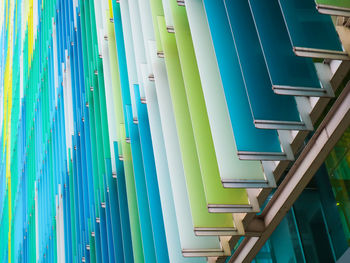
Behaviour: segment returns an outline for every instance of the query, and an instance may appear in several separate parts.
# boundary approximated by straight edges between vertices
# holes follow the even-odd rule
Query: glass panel
[[[270,240],[268,240],[264,246],[261,249],[256,257],[252,262],[253,263],[272,263],[276,262],[273,258],[273,253],[272,255]]]
[[[168,216],[173,219],[170,221],[165,219],[170,226],[172,221],[178,224],[172,227],[172,231],[176,231],[176,234],[179,235],[180,240],[179,241],[182,248],[194,251],[201,247],[203,249],[210,248],[222,251],[218,238],[214,237],[204,236],[199,237],[194,234],[188,193],[186,190],[186,183],[181,156],[181,151],[179,143],[175,120],[168,83],[168,78],[166,72],[164,60],[156,55],[156,47],[154,42],[150,45],[150,49],[154,51],[151,56],[156,88],[156,99],[158,102],[159,110],[166,154],[165,158],[167,159],[169,171],[168,177],[167,179],[167,174],[160,174],[163,180],[168,180],[171,189],[167,191],[167,195],[172,199],[175,211]],[[164,209],[170,209],[169,205]],[[174,262],[181,262],[175,259]]]
[[[246,209],[251,210],[246,190],[244,189],[236,189],[224,188],[221,181],[210,127],[202,88],[194,50],[189,26],[185,9],[180,6],[173,0],[170,5],[174,21],[175,35],[184,84],[185,96],[185,101],[187,99],[190,117],[192,124],[194,139],[197,150],[203,184],[207,202],[210,213],[214,209],[221,209],[227,212],[233,212],[234,208],[229,208],[237,205],[243,207],[249,207]],[[222,205],[227,205],[226,211]],[[247,210],[243,208],[243,212]]]
[[[302,249],[293,211],[289,211],[278,227],[276,229],[269,240],[265,244],[256,257],[253,262],[258,263],[294,263],[305,262]]]
[[[350,245],[350,182],[350,128],[348,128],[342,137],[336,145],[326,160],[326,165],[330,179],[331,184],[334,195],[336,200],[336,204],[339,212],[343,228],[347,239],[348,245]]]
[[[322,208],[319,197],[319,192],[315,190],[305,190],[303,193],[295,203],[294,207],[297,221],[304,250],[305,256],[307,262],[335,262],[334,258],[327,225],[325,221],[323,208]]]
[[[211,37],[204,7],[202,1],[194,0],[188,0],[186,3],[186,10],[191,33],[203,90],[211,130],[220,173],[221,179],[225,187],[247,186],[248,180],[250,180],[249,184],[254,184],[254,186],[271,187],[272,182],[267,185],[260,161],[241,162],[237,154],[237,149],[235,143],[228,110],[219,71],[216,60],[214,48],[212,44]],[[242,179],[245,181],[238,181]]]
[[[222,81],[227,103],[237,148],[238,152],[265,152],[272,153],[278,155],[281,151],[278,135],[276,131],[270,130],[256,129],[253,120],[241,73],[237,56],[225,8],[223,1],[203,0],[209,26]]]
[[[272,89],[272,85],[265,62],[263,53],[259,43],[259,39],[257,34],[252,15],[250,10],[248,1],[244,0],[229,1],[225,0],[225,4],[227,13],[230,23],[231,30],[237,50],[237,53],[242,72],[249,101],[254,119],[261,121],[276,121],[280,125],[285,125],[289,122],[298,122],[298,125],[302,125],[296,105],[295,98],[291,96],[283,96],[275,94]],[[243,30],[245,33],[241,34]]]
[[[293,52],[292,46],[291,46],[288,34],[278,2],[273,0],[265,1],[253,0],[249,0],[250,7],[252,12],[256,27],[271,79],[274,88],[290,89],[294,90],[296,89],[305,91],[307,89],[321,89],[314,65],[310,58],[297,57]],[[301,95],[303,94],[298,94],[294,91],[293,95]]]
[[[347,0],[316,0],[315,2],[320,5],[327,5],[336,7],[341,8],[349,8],[350,10],[350,2]]]
[[[315,2],[312,0],[279,0],[280,5],[285,21],[293,47],[304,48],[309,48],[332,51],[343,51],[336,31],[330,16],[318,13],[315,7]]]
[[[348,248],[350,241],[350,200],[349,196],[350,186],[350,126],[334,148],[326,160],[325,165],[322,165],[306,188],[293,206],[292,210],[288,212],[285,218],[276,229],[270,238],[253,261],[257,263],[264,262],[334,262],[339,259]]]
[[[165,21],[164,17],[158,17],[158,21],[160,30],[161,40],[165,56],[165,62],[168,73],[168,79],[170,90],[170,92],[178,134],[181,152],[182,153],[184,169],[186,177],[186,181],[188,189],[189,198],[192,214],[193,223],[195,228],[212,228],[223,227],[235,230],[231,214],[220,214],[208,213],[208,211],[200,171],[196,149],[187,101],[181,98],[186,98],[180,63],[176,46],[176,42],[174,34],[169,34],[166,29]]]
[[[324,217],[327,225],[329,236],[330,242],[332,243],[335,257],[337,259],[342,256],[344,252],[348,247],[340,216],[338,212],[338,208],[336,205],[336,201],[333,193],[332,188],[327,171],[326,166],[322,165],[312,181],[309,186],[314,183],[314,186],[317,187],[322,208],[324,212]]]

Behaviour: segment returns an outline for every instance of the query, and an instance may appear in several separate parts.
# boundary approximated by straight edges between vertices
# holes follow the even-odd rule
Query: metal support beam
[[[265,230],[260,237],[246,237],[233,255],[229,262],[251,262],[264,244],[284,217],[326,158],[342,135],[350,124],[350,81],[346,86],[316,131],[289,171],[286,176],[263,211],[263,212],[255,218],[264,220]]]
[[[335,93],[343,82],[350,72],[350,61],[334,61],[330,63],[330,67],[334,73],[330,82],[331,85],[334,92]],[[310,113],[311,119],[314,125],[320,117],[323,112],[331,99],[329,98],[311,98],[313,107]],[[309,131],[297,131],[291,144],[292,150],[296,154],[304,144],[305,139],[309,133]],[[277,182],[288,167],[292,161],[279,161],[273,173]],[[260,207],[264,203],[271,191],[268,187],[263,189],[256,189],[257,193],[256,194]],[[247,213],[242,219],[242,223],[245,229],[246,230],[251,228],[252,221],[255,217],[255,213]],[[240,236],[232,236],[230,242],[231,251],[233,250],[239,240]],[[222,262],[226,262],[226,257],[218,257],[216,262],[220,263]],[[257,233],[251,232],[249,236],[260,236],[262,233]]]

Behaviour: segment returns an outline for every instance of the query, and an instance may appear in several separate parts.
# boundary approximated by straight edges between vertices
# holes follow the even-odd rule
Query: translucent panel
[[[335,7],[344,8],[349,8],[350,10],[350,2],[347,0],[315,0],[316,3],[319,4],[327,5]]]
[[[187,191],[186,181],[179,142],[172,102],[171,99],[167,75],[164,60],[156,56],[156,48],[154,43],[150,44],[153,56],[152,57],[157,97],[162,128],[167,161],[168,161],[169,173],[169,178],[162,175],[163,179],[161,180],[169,180],[169,184],[171,185],[171,189],[166,195],[170,195],[172,192],[175,209],[176,223],[178,227],[178,233],[181,244],[182,252],[185,254],[190,255],[202,253],[210,249],[216,255],[222,255],[223,253],[219,241],[217,237],[212,237],[196,236],[193,230],[194,226],[192,219],[189,197],[189,193]],[[203,211],[207,211],[205,206]],[[170,227],[174,229],[174,225]],[[172,220],[175,220],[174,216]]]
[[[145,171],[146,184],[147,188],[151,218],[154,239],[157,259],[162,262],[166,262],[169,260],[165,235],[164,225],[161,207],[157,177],[153,150],[148,117],[147,108],[145,104],[141,102],[140,92],[137,86],[138,85],[134,85],[134,89],[136,105],[137,109],[138,121],[138,127],[140,135],[142,157]]]
[[[311,58],[298,57],[294,54],[280,8],[277,1],[271,0],[264,2],[256,0],[249,0],[250,7],[252,12],[258,34],[272,84],[276,93],[296,95],[324,96],[325,92],[321,87],[317,76],[315,67]]]
[[[251,109],[253,116],[255,125],[259,127],[266,127],[278,129],[305,129],[305,125],[301,121],[300,117],[294,97],[277,95],[272,91],[272,86],[266,66],[262,50],[259,44],[259,39],[254,25],[254,21],[249,6],[248,1],[242,0],[233,1],[225,0],[226,11],[229,18],[232,33],[237,51],[238,56]],[[244,34],[241,33],[243,29]]]
[[[318,13],[316,9],[314,0],[278,0],[282,11],[289,35],[294,51],[297,55],[303,56],[327,58],[340,59],[349,59],[348,55],[343,50],[339,38],[332,20],[330,16]]]
[[[297,225],[296,226],[295,215],[293,209],[287,213],[285,217],[277,227],[269,239],[261,249],[257,255],[252,262],[255,263],[282,263],[286,262],[291,263],[300,263],[305,262],[304,257],[302,245],[300,241],[300,238]]]
[[[147,191],[145,173],[142,156],[141,149],[140,137],[137,125],[133,123],[133,119],[131,111],[131,106],[126,106],[127,112],[126,111],[127,116],[130,135],[130,140],[134,174],[135,178],[135,185],[137,193],[137,198],[138,210],[140,221],[141,233],[143,249],[143,252],[146,258],[153,260],[156,260],[156,256],[155,252],[154,241],[152,230],[152,226],[150,212],[149,196]]]
[[[201,177],[201,173],[197,155],[193,132],[184,87],[183,80],[181,74],[181,69],[176,47],[175,36],[167,32],[166,30],[164,17],[158,17],[161,39],[165,55],[165,61],[167,69],[170,92],[175,118],[184,169],[192,216],[194,228],[197,233],[202,229],[206,229],[210,231],[225,231],[231,231],[233,234],[236,230],[234,224],[232,214],[218,214],[208,213],[206,200]]]
[[[130,222],[130,226],[133,254],[134,262],[143,262],[144,258],[143,247],[141,234],[140,217],[138,211],[137,195],[135,181],[135,177],[133,171],[133,165],[131,153],[131,146],[129,142],[127,144],[125,134],[126,136],[124,125],[120,125],[121,136],[121,140],[124,164],[125,178],[127,198],[127,206],[129,214]]]
[[[256,129],[253,120],[249,105],[239,64],[225,8],[223,0],[218,1],[210,0],[203,0],[213,43],[222,81],[235,139],[236,144],[239,156],[242,157],[246,151],[248,153],[255,153],[265,156],[265,153],[273,156],[273,158],[280,159],[284,156],[281,149],[277,133],[277,131]]]
[[[260,163],[256,161],[243,161],[239,160],[233,134],[223,88],[212,42],[203,4],[201,0],[188,0],[186,3],[186,9],[193,42],[206,105],[208,112],[208,116],[220,173],[221,179],[225,186],[236,187],[270,187],[274,180],[267,182]]]
[[[335,262],[332,246],[328,231],[328,226],[325,218],[324,211],[319,199],[319,192],[312,190],[306,190],[299,198],[294,205],[296,217],[300,233],[300,235],[303,245],[306,262]]]
[[[340,216],[342,224],[349,245],[350,247],[350,128],[348,128],[336,145],[326,160],[326,165],[330,179],[334,195],[337,203],[336,203]]]
[[[184,258],[182,252],[182,246],[180,240],[180,236],[186,235],[189,242],[183,245],[183,248],[195,250],[195,247],[203,248],[203,244],[198,240],[203,239],[213,239],[214,242],[212,248],[216,247],[220,250],[218,239],[214,237],[195,237],[191,218],[187,194],[181,193],[179,190],[175,191],[175,198],[171,187],[170,172],[176,177],[172,179],[183,181],[183,187],[185,188],[184,176],[176,173],[183,172],[180,165],[171,165],[171,172],[169,169],[171,158],[167,157],[166,148],[170,143],[176,143],[176,140],[171,139],[165,142],[163,138],[169,139],[169,127],[162,129],[161,117],[164,122],[168,122],[172,119],[169,113],[167,114],[162,110],[162,116],[160,114],[160,109],[164,109],[158,106],[158,98],[156,92],[156,86],[159,82],[158,70],[159,58],[158,63],[155,61],[152,66],[156,79],[156,85],[152,82],[145,83],[145,91],[149,116],[154,153],[161,201],[169,256],[172,262],[205,262],[205,258]],[[178,203],[176,208],[174,200],[178,201],[179,195],[185,200]],[[181,214],[181,210],[188,210],[188,216]],[[151,51],[156,52],[155,44],[153,41]],[[176,151],[168,148],[168,152],[172,151],[169,155],[169,157]],[[186,228],[183,224],[185,220],[190,227]],[[178,225],[177,217],[181,221]],[[171,126],[167,123],[163,125]],[[163,97],[160,97],[163,103]],[[154,56],[152,59],[157,60]],[[144,77],[148,79],[146,74]],[[164,118],[164,114],[166,114],[166,118]],[[158,88],[163,86],[161,84]]]
[[[350,16],[350,2],[347,0],[315,0],[316,4],[317,4],[317,8],[320,13],[328,14],[333,15],[346,16]]]
[[[115,250],[116,259],[124,260],[126,258],[133,258],[132,244],[131,239],[130,224],[130,220],[128,208],[128,204],[126,182],[124,167],[123,161],[119,159],[118,143],[116,141],[114,144],[116,155],[116,171],[118,175],[117,181],[115,185],[110,185],[110,202],[111,206],[110,208],[112,217],[112,224],[119,223],[119,228],[114,226],[111,228],[117,228],[113,232],[114,239],[117,244],[116,251]],[[122,254],[120,254],[119,249],[121,245],[122,249]],[[115,211],[115,207],[118,207],[119,212]],[[112,206],[117,200],[118,204],[114,206]],[[120,238],[122,243],[123,244],[119,244]],[[115,200],[113,200],[114,195],[116,195]],[[119,219],[113,216],[119,216]],[[132,206],[129,207],[132,208]]]
[[[187,100],[190,117],[192,124],[195,143],[201,171],[201,175],[206,196],[209,211],[212,212],[219,208],[221,212],[247,212],[252,210],[247,193],[245,189],[227,189],[222,186],[211,132],[205,103],[196,60],[186,13],[185,9],[174,2],[171,2],[171,10],[173,15],[176,41],[184,84],[185,96],[178,98],[182,100]]]

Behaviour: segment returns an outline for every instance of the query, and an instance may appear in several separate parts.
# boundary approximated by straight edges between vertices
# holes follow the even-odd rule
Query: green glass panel
[[[346,0],[315,0],[316,4],[319,5],[325,5],[330,6],[336,8],[346,8],[350,9],[350,1]]]
[[[195,228],[216,228],[221,227],[234,228],[234,225],[232,215],[226,214],[209,214],[207,208],[203,186],[202,184],[201,173],[198,160],[190,116],[187,102],[186,97],[179,59],[176,44],[175,36],[167,32],[164,17],[158,17],[158,21],[163,49],[165,56],[165,61],[167,70],[171,96],[173,104],[174,111],[177,129],[179,137],[180,145],[188,190],[193,223]]]
[[[349,246],[350,246],[350,127],[345,132],[341,138],[337,143],[329,155],[326,160],[326,165],[336,202],[340,216],[342,224]]]
[[[338,16],[350,16],[350,1],[346,0],[315,0],[316,4],[317,11],[323,14],[326,14]]]
[[[186,3],[186,10],[191,32],[195,52],[202,84],[203,91],[208,111],[208,116],[220,172],[221,179],[223,183],[228,182],[232,186],[252,185],[267,186],[260,162],[256,161],[241,161],[238,157],[232,129],[222,84],[209,29],[203,4],[201,0],[188,0]]]
[[[157,16],[164,16],[162,1],[163,0],[150,0],[152,16],[154,30],[156,43],[157,47],[157,51],[162,51],[162,46],[161,46],[159,29],[157,20]]]
[[[216,156],[206,108],[196,59],[192,42],[191,34],[188,22],[185,8],[178,5],[176,1],[170,1],[170,5],[174,21],[175,34],[177,46],[183,77],[185,92],[183,99],[187,101],[193,129],[195,143],[200,165],[201,174],[207,202],[209,206],[222,205],[249,205],[246,189],[226,189],[222,186]]]
[[[116,42],[114,30],[114,26],[112,23],[108,23],[108,43],[109,53],[110,59],[109,57],[111,75],[112,85],[113,99],[114,111],[117,124],[116,123],[117,127],[124,122],[123,108],[121,92],[120,76],[119,74],[118,59],[116,49]],[[117,139],[118,141],[121,140],[120,129],[116,129]],[[117,154],[119,153],[114,153]]]
[[[122,149],[123,153],[124,165],[125,176],[126,182],[127,196],[130,222],[132,241],[134,260],[134,262],[143,262],[145,261],[143,253],[143,250],[141,238],[141,232],[138,211],[136,195],[136,190],[134,177],[133,170],[133,166],[131,156],[131,148],[130,144],[126,142],[125,131],[125,126],[121,124],[120,128]]]

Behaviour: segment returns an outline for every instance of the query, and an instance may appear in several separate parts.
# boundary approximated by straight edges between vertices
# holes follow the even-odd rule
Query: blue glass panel
[[[118,143],[115,141],[114,145],[116,156],[116,160],[117,182],[117,186],[113,185],[112,187],[118,187],[112,191],[117,191],[118,196],[117,194],[116,198],[119,203],[120,219],[120,224],[123,247],[124,258],[120,255],[117,254],[118,259],[121,258],[120,262],[123,262],[126,257],[130,263],[133,263],[133,259],[134,259],[133,255],[132,246],[130,226],[129,212],[128,210],[126,186],[125,178],[123,161],[119,160],[118,152]],[[111,209],[112,215],[114,209]]]
[[[317,92],[323,93],[316,73],[315,67],[311,58],[297,57],[294,53],[289,38],[288,34],[278,2],[274,0],[261,1],[259,0],[249,0],[250,7],[252,12],[258,34],[273,87],[276,92],[284,93],[282,90],[294,90],[294,95],[307,95],[307,92],[318,94]]]
[[[278,137],[277,132],[272,130],[264,130],[255,128],[240,68],[225,8],[223,0],[203,0],[210,29],[218,64],[220,71],[229,112],[238,151],[253,152],[264,152],[281,153],[281,149]]]
[[[113,9],[113,15],[115,32],[117,53],[120,78],[122,94],[122,98],[124,107],[124,112],[126,111],[125,106],[131,104],[131,101],[129,87],[129,82],[127,65],[126,58],[124,38],[122,24],[120,6],[116,1],[112,1]],[[129,137],[129,129],[128,125],[125,125],[126,137]],[[127,122],[126,117],[124,113],[124,120],[126,124]]]
[[[100,233],[101,237],[100,237],[102,257],[102,261],[100,261],[106,263],[110,262],[109,259],[109,255],[108,240],[106,224],[106,208],[104,208],[100,207],[100,224],[99,222],[100,228]]]
[[[305,190],[295,203],[294,208],[300,234],[303,244],[306,262],[335,262],[335,257],[329,234],[327,222],[326,222],[323,208],[320,203],[318,191],[310,189],[311,190]]]
[[[249,6],[248,1],[244,0],[234,0],[236,1],[225,0],[225,4],[235,44],[245,83],[245,85],[253,116],[255,121],[259,120],[272,121],[278,122],[280,126],[286,125],[286,122],[297,122],[294,127],[304,127],[300,119],[300,116],[296,104],[295,98],[290,96],[283,96],[275,94],[272,89],[272,85],[269,76],[264,59],[263,53],[259,44],[259,40]]]
[[[116,236],[113,236],[113,226],[111,213],[110,204],[110,197],[109,192],[107,192],[106,197],[106,210],[105,208],[106,216],[106,230],[108,246],[109,258],[109,262],[117,262],[115,252],[118,250],[119,257],[123,255],[122,250],[122,242],[120,242],[121,238],[120,231],[119,232],[118,239],[116,239]],[[117,208],[113,208],[118,211],[117,212],[119,215],[119,206],[115,207]],[[120,221],[119,224],[114,227],[118,229],[119,230],[120,225]],[[111,178],[112,177],[110,172],[109,174]]]
[[[147,189],[148,193],[151,219],[157,259],[161,262],[169,262],[168,250],[166,241],[164,225],[162,212],[161,207],[157,177],[152,143],[149,124],[148,115],[147,111],[146,104],[141,103],[140,91],[138,85],[134,85],[135,100],[136,102],[138,121],[139,125],[138,125],[140,136],[142,156],[145,172]]]
[[[279,2],[288,31],[290,39],[294,49],[301,48],[306,48],[317,49],[327,51],[334,51],[343,52],[342,47],[337,32],[330,16],[321,14],[317,10],[314,0],[279,0]]]
[[[155,250],[153,237],[151,221],[149,207],[149,199],[146,184],[145,174],[144,170],[142,157],[141,152],[140,137],[137,125],[133,123],[133,119],[131,106],[127,104],[126,109],[126,117],[128,121],[129,130],[133,165],[135,179],[135,183],[137,194],[137,202],[138,204],[140,221],[142,242],[145,259],[149,262],[156,262]]]
[[[96,222],[95,223],[95,236],[96,254],[96,262],[102,262],[102,253],[101,241],[101,237],[100,224]],[[78,254],[80,251],[82,250],[78,250]],[[78,258],[81,258],[81,256],[78,256]]]

